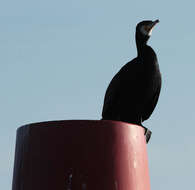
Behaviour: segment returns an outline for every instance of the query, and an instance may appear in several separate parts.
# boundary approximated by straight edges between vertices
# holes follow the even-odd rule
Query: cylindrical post
[[[117,121],[69,120],[67,121],[54,121],[30,124],[19,128],[17,132],[14,172],[12,190],[99,190],[150,190],[148,164],[146,148],[146,143],[144,133],[144,129],[140,126]]]

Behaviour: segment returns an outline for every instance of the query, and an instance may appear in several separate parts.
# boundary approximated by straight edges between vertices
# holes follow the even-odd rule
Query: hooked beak
[[[159,21],[158,19],[154,21],[153,21],[151,25],[149,26],[149,30],[148,35],[151,36],[152,32],[153,29],[156,24],[160,22]]]
[[[154,21],[153,22],[151,26],[151,29],[158,23],[160,22],[158,19]]]

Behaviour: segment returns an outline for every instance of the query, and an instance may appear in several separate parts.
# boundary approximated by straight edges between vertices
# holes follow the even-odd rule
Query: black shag
[[[142,122],[148,119],[152,113],[157,103],[159,96],[161,88],[161,76],[158,63],[156,54],[152,48],[146,44],[155,25],[160,21],[158,20],[155,21],[143,21],[138,24],[136,28],[136,37],[137,53],[137,57],[123,66],[120,70],[114,77],[110,83],[108,87],[105,95],[102,116],[102,120],[113,120],[122,121],[130,123],[137,124],[142,126]]]

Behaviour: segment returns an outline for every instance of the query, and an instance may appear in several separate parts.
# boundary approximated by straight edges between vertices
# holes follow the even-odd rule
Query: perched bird
[[[151,35],[152,31],[154,27],[160,20],[156,20],[154,21],[143,21],[137,24],[136,29],[136,37],[137,53],[137,57],[132,60],[122,67],[118,73],[113,78],[108,87],[105,95],[103,108],[102,115],[102,120],[114,120],[127,122],[140,125],[142,126],[142,122],[150,117],[157,103],[159,96],[161,88],[161,76],[158,63],[156,54],[152,48],[146,44]]]

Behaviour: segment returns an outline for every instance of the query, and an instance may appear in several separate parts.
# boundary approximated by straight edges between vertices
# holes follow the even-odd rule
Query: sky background
[[[136,49],[134,37],[136,23],[146,19],[159,19],[160,23],[155,28],[149,43],[157,53],[163,80],[163,84],[159,102],[152,116],[144,125],[151,129],[153,133],[148,149],[151,183],[151,190],[193,189],[194,185],[195,166],[194,162],[195,158],[194,137],[195,129],[194,104],[195,90],[194,86],[195,78],[194,74],[195,68],[194,58],[195,30],[194,19],[195,15],[194,10],[195,4],[193,0],[179,1],[157,1],[103,0],[70,0],[64,1],[36,0],[30,1],[26,0],[8,1],[0,1],[0,124],[0,187],[4,190],[11,190],[14,160],[16,129],[20,126],[28,123],[51,120],[86,119],[100,119],[104,95],[107,87],[114,74],[127,62],[136,56]]]

